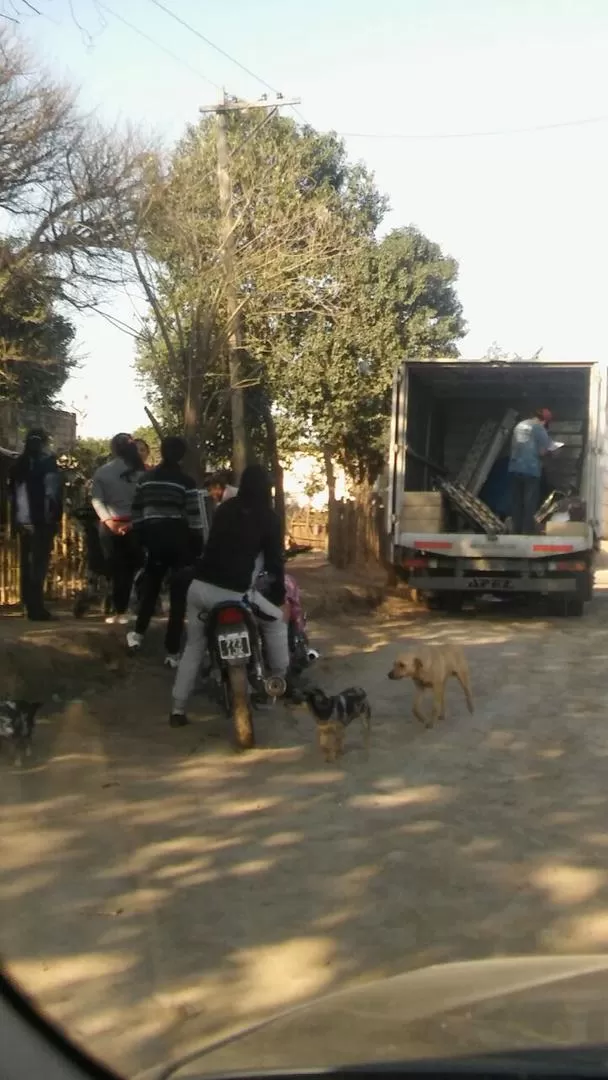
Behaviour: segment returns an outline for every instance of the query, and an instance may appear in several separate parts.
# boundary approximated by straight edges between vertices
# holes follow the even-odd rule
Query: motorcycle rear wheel
[[[235,742],[237,749],[242,750],[252,749],[255,745],[255,738],[247,672],[246,668],[242,666],[229,666],[227,671],[230,707],[230,713],[233,721]]]

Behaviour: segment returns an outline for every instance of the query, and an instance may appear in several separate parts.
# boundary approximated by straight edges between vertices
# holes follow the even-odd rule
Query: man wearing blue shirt
[[[514,534],[533,535],[535,531],[535,523],[534,516],[539,506],[542,465],[542,457],[551,450],[553,444],[546,429],[553,416],[547,408],[541,408],[531,417],[521,421],[516,425],[513,432],[509,468],[512,505],[512,529]]]

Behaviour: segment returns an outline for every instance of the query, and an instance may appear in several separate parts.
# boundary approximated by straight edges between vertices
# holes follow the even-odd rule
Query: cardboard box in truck
[[[405,361],[395,374],[388,473],[387,526],[393,562],[412,587],[457,608],[469,597],[486,593],[502,596],[523,593],[552,598],[556,608],[566,614],[581,614],[592,593],[592,563],[594,547],[603,536],[603,446],[606,406],[605,380],[598,364],[506,361],[414,360]],[[548,407],[553,415],[550,432],[553,439],[565,447],[545,460],[545,487],[580,496],[587,506],[587,519],[572,530],[553,522],[543,535],[525,536],[487,533],[458,513],[433,490],[442,476],[456,479],[478,444],[481,430],[531,416],[539,407]],[[485,486],[478,497],[494,499],[493,514],[505,516],[508,497],[508,461],[510,437],[487,441],[493,456]]]

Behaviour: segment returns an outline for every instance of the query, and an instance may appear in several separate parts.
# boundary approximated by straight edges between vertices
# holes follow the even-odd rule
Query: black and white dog
[[[306,702],[317,723],[320,746],[326,761],[333,762],[343,753],[345,731],[352,721],[360,718],[363,724],[365,748],[369,748],[371,725],[371,707],[365,690],[359,687],[350,687],[335,695],[327,695],[321,688],[315,688],[305,691]]]
[[[6,700],[0,700],[0,740],[6,740],[12,751],[14,765],[21,765],[24,757],[31,756],[31,746],[37,713],[42,704],[19,700]]]

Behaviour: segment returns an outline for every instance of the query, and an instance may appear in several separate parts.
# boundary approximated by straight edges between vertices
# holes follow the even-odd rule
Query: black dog
[[[41,703],[34,703],[22,700],[0,700],[0,739],[7,739],[12,749],[14,764],[21,765],[23,757],[31,756],[31,746],[37,710],[41,707]]]
[[[371,709],[366,692],[360,687],[350,687],[335,695],[327,695],[321,688],[314,688],[305,692],[305,699],[317,723],[320,745],[326,761],[334,761],[342,754],[346,727],[355,719],[361,718],[363,726],[365,746],[369,748],[371,721]]]

